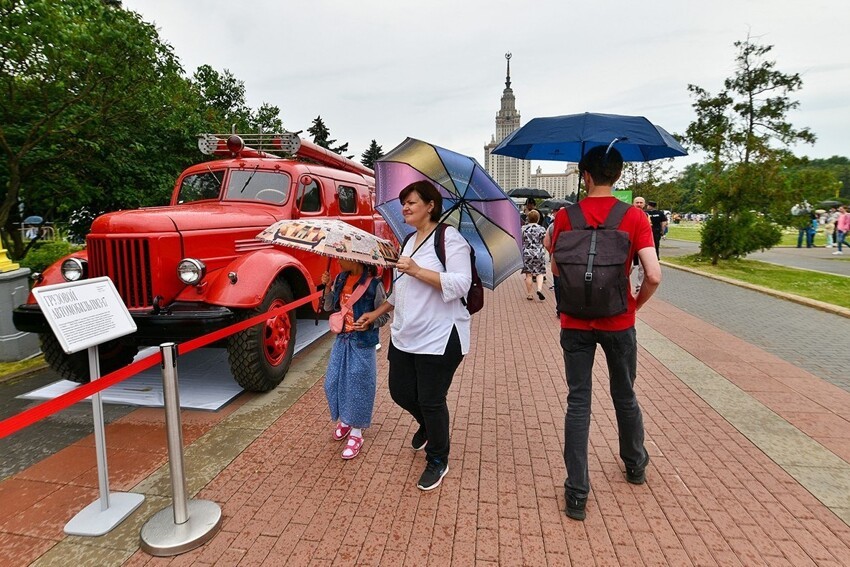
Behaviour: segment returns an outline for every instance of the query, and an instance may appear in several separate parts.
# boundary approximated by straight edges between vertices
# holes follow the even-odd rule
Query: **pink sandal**
[[[351,426],[344,426],[340,423],[338,423],[334,431],[333,435],[333,439],[338,441],[343,439],[347,437],[352,429]]]
[[[355,436],[349,436],[347,443],[342,453],[342,458],[347,460],[355,458],[359,453],[363,443],[363,438]]]

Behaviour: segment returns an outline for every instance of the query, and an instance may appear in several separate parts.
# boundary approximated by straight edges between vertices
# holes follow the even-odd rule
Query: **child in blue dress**
[[[336,277],[332,286],[328,287],[330,272],[323,273],[322,282],[326,286],[323,301],[324,311],[344,312],[342,327],[333,344],[327,368],[324,387],[332,419],[337,422],[333,435],[334,440],[348,439],[341,455],[343,459],[352,459],[358,455],[363,443],[363,429],[370,426],[375,399],[377,366],[375,348],[379,341],[379,328],[389,321],[389,314],[384,314],[368,326],[358,321],[362,314],[372,311],[385,302],[386,297],[382,283],[375,275],[375,267],[352,261],[340,259],[341,273]],[[352,296],[360,296],[349,309],[345,308]]]

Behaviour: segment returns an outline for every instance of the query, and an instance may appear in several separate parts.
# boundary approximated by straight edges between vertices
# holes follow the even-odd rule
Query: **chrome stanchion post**
[[[180,413],[179,394],[177,383],[176,355],[177,351],[176,344],[167,343],[161,346],[162,361],[163,386],[169,466],[172,484],[174,524],[183,524],[188,520],[187,491],[184,469],[182,423]]]
[[[165,343],[159,346],[162,356],[162,368],[170,477],[171,475],[173,504],[157,512],[141,529],[141,549],[154,556],[172,556],[195,549],[211,539],[220,526],[222,516],[220,507],[214,502],[205,500],[187,500],[187,491],[184,470],[182,426],[180,414],[176,361],[177,357],[177,345],[173,343]]]

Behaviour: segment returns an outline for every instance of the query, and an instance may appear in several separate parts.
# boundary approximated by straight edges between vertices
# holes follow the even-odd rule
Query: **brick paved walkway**
[[[320,379],[330,341],[318,345],[293,366],[286,391],[252,397],[191,443],[186,458],[191,493],[223,504],[224,527],[207,546],[175,558],[155,559],[137,550],[139,526],[168,502],[167,474],[161,467],[133,489],[147,494],[147,503],[115,532],[98,539],[31,534],[31,527],[8,521],[0,526],[0,562],[7,564],[87,565],[447,565],[850,565],[850,393],[662,301],[653,301],[640,316],[638,392],[644,411],[651,462],[645,486],[625,483],[602,359],[597,359],[590,460],[592,489],[586,522],[575,522],[564,516],[562,434],[566,390],[551,292],[545,301],[526,301],[519,276],[514,276],[488,297],[484,310],[474,317],[474,349],[461,366],[451,390],[452,448],[450,471],[439,489],[425,494],[413,486],[424,466],[424,456],[409,449],[413,421],[392,403],[387,392],[385,351],[379,352],[379,389],[374,422],[360,456],[351,462],[340,459],[341,445],[333,440]],[[79,507],[49,519],[60,527]],[[2,491],[14,477],[0,484],[3,503],[16,491]]]

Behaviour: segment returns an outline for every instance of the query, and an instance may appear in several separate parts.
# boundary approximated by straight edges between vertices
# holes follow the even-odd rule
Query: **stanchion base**
[[[69,535],[84,536],[100,536],[109,532],[126,518],[144,502],[144,495],[133,493],[122,493],[109,493],[109,508],[101,510],[101,498],[95,501],[76,514],[64,527],[64,532]]]
[[[221,509],[215,502],[204,500],[189,500],[187,504],[188,510],[188,521],[182,524],[174,524],[173,505],[156,512],[141,529],[141,549],[151,555],[162,557],[176,555],[187,552],[204,544],[212,538],[220,526],[222,517]]]

